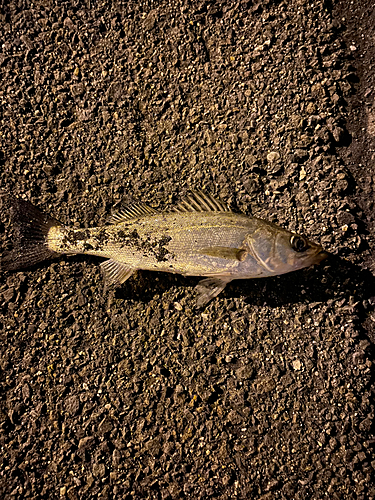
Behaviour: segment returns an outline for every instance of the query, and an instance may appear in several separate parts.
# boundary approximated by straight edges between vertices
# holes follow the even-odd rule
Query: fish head
[[[320,245],[312,242],[302,235],[290,232],[272,224],[266,227],[262,227],[257,230],[255,234],[250,235],[247,239],[247,244],[253,257],[265,268],[265,275],[275,275],[282,274],[298,270],[320,262],[329,256]]]

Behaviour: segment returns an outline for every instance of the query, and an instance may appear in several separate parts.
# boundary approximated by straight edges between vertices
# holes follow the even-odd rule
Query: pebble
[[[277,152],[271,152],[267,155],[267,159],[270,163],[271,162],[277,161],[280,157],[280,154]]]
[[[298,360],[294,360],[292,363],[293,368],[296,372],[297,371],[301,370],[301,366],[302,366],[300,361]]]

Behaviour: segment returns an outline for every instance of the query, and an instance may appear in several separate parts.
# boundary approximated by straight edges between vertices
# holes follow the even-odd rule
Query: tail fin
[[[48,230],[52,227],[61,225],[58,221],[48,216],[43,213],[30,203],[17,198],[9,197],[13,214],[13,237],[16,239],[13,242],[13,249],[2,256],[0,262],[0,269],[3,270],[11,271],[31,266],[39,262],[58,256],[59,254],[49,249],[47,241]]]

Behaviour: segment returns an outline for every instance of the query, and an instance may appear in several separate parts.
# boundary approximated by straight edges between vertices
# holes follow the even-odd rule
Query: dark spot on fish
[[[68,248],[76,248],[78,244],[84,240],[89,238],[90,235],[88,230],[84,230],[78,231],[68,229],[64,234],[63,238],[62,239],[62,243],[63,247]]]
[[[95,237],[98,242],[99,243],[104,244],[102,243],[107,243],[109,238],[108,239],[108,235],[105,229],[101,229],[95,236]]]
[[[88,238],[89,236],[88,232],[83,230],[81,231],[76,231],[74,234],[74,238],[76,241],[80,241]]]
[[[177,257],[168,250],[168,244],[172,238],[166,235],[158,237],[151,233],[140,235],[136,229],[123,227],[117,229],[105,227],[98,229],[93,233],[89,230],[67,230],[63,238],[63,244],[65,248],[87,252],[97,252],[103,250],[109,245],[115,245],[119,250],[123,248],[129,248],[139,252],[146,258],[152,258],[159,262],[164,262]]]
[[[160,241],[160,245],[164,245],[170,242],[172,238],[169,236],[163,236]]]
[[[159,244],[159,249],[158,247],[159,253],[155,253],[156,258],[159,262],[168,260],[166,258],[166,257],[169,253],[168,249],[164,247],[171,241],[171,237],[169,236],[165,236],[160,239]]]

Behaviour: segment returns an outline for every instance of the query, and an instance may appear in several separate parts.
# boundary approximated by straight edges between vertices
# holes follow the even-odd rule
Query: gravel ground
[[[158,209],[170,207],[192,189],[204,189],[225,201],[235,210],[270,220],[319,242],[333,255],[320,266],[282,277],[235,282],[202,310],[195,308],[193,289],[198,279],[141,271],[119,288],[105,290],[96,257],[67,257],[21,272],[0,274],[0,443],[0,498],[64,499],[109,498],[130,499],[374,499],[373,375],[375,304],[375,211],[375,95],[374,2],[288,1],[105,1],[25,2],[0,4],[1,54],[0,189],[27,199],[66,224],[84,227],[104,224],[113,209],[130,201],[143,201]],[[0,234],[2,250],[12,247],[9,202],[0,197]]]

